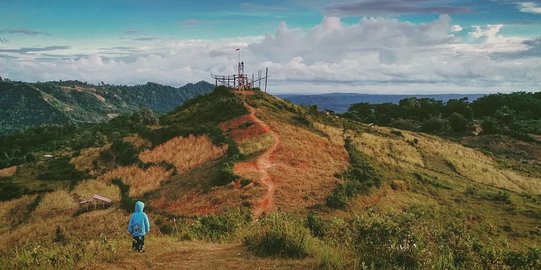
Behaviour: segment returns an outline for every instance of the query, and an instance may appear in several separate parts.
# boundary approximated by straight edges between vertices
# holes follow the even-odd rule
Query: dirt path
[[[130,250],[131,243],[127,240],[119,247],[115,261],[110,263],[98,264],[86,269],[90,269],[170,269],[313,269],[314,265],[313,259],[309,258],[301,260],[287,260],[275,258],[263,258],[253,255],[245,249],[242,245],[233,243],[212,243],[196,241],[178,241],[172,238],[164,237],[159,237],[150,235],[145,241],[146,253],[135,253]]]
[[[268,171],[273,165],[270,160],[271,155],[276,151],[280,142],[280,138],[267,124],[256,116],[256,111],[254,108],[244,101],[244,104],[250,112],[249,119],[256,124],[261,126],[264,131],[272,136],[274,141],[273,145],[269,148],[253,162],[238,163],[235,167],[236,170],[241,169],[254,169],[262,176],[259,180],[263,185],[267,187],[267,191],[265,195],[254,207],[253,213],[256,220],[264,213],[268,213],[274,205],[274,199],[275,185]]]

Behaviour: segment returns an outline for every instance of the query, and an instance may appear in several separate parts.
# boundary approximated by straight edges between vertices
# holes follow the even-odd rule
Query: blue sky
[[[384,92],[395,93],[486,92],[541,89],[541,1],[501,0],[472,1],[384,0],[340,0],[332,1],[310,0],[243,1],[103,0],[44,0],[38,1],[0,0],[0,76],[22,81],[36,81],[77,79],[96,83],[102,81],[121,84],[136,84],[148,81],[174,85],[209,79],[209,73],[232,73],[235,62],[235,48],[240,48],[250,72],[267,66],[271,68],[272,90],[277,93],[292,92]]]

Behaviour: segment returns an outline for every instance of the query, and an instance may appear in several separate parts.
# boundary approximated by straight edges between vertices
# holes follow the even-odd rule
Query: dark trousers
[[[140,252],[143,250],[144,242],[144,236],[133,236],[132,243],[132,250]]]

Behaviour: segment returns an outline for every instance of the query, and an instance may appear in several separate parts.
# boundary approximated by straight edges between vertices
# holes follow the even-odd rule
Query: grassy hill
[[[0,81],[0,134],[5,134],[31,127],[36,127],[46,124],[89,123],[94,123],[108,120],[124,113],[131,113],[144,108],[163,113],[170,111],[183,102],[196,96],[208,93],[213,89],[213,85],[205,82],[190,84],[177,88],[151,83],[133,86],[94,85],[76,81],[69,81],[38,83],[30,83],[7,81]]]
[[[174,268],[253,269],[255,265],[264,269],[282,268],[287,269],[397,269],[539,269],[541,253],[539,242],[541,235],[541,173],[538,169],[540,144],[498,137],[466,139],[462,143],[423,133],[382,127],[371,127],[352,120],[322,113],[311,107],[302,107],[258,91],[240,94],[221,87],[213,92],[193,99],[158,119],[145,113],[118,118],[101,126],[84,129],[94,137],[99,130],[101,137],[90,146],[76,144],[73,133],[62,131],[65,135],[19,150],[19,156],[33,156],[16,166],[7,163],[0,170],[1,195],[9,193],[0,204],[0,242],[7,243],[0,248],[0,268]],[[146,254],[130,253],[130,240],[125,228],[135,200],[143,200],[151,220],[151,232],[146,241]],[[111,207],[92,209],[79,206],[77,202],[95,193],[114,199]],[[513,156],[502,148],[516,148],[525,151],[521,162],[513,162]],[[54,158],[41,157],[45,148]]]

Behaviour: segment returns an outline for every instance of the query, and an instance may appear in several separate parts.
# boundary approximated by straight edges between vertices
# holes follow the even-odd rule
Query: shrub
[[[485,195],[484,198],[488,200],[495,201],[510,203],[510,198],[508,193],[504,191],[498,191],[497,193],[493,193]]]
[[[309,254],[308,249],[308,243],[310,235],[310,232],[300,224],[297,223],[284,216],[277,214],[273,214],[266,219],[265,219],[260,230],[245,237],[243,242],[248,248],[250,250],[261,256],[275,256],[289,258],[301,258],[305,257]]]
[[[18,184],[10,182],[3,182],[6,180],[2,180],[0,183],[0,201],[6,201],[14,199],[19,198],[25,193],[25,190]]]
[[[538,248],[529,248],[527,252],[508,251],[504,255],[504,260],[505,264],[506,264],[514,269],[541,269],[541,250]]]
[[[115,160],[118,164],[123,165],[129,165],[134,163],[138,161],[138,153],[131,143],[123,141],[124,140],[115,140],[111,146],[111,151],[114,156],[115,156]]]
[[[130,189],[127,185],[123,183],[121,179],[117,178],[116,178],[111,181],[111,183],[116,185],[119,187],[120,191],[121,199],[119,208],[123,209],[129,213],[133,212],[136,200],[132,199],[129,195]]]
[[[362,258],[364,265],[371,265],[377,269],[390,268],[402,268],[411,269],[420,267],[420,259],[418,256],[417,238],[411,230],[411,220],[409,216],[401,215],[396,215],[391,217],[385,216],[359,217],[354,220],[355,224],[354,233],[355,237],[354,242],[354,247],[357,252]]]
[[[403,133],[401,131],[397,130],[394,130],[390,131],[390,133],[400,137],[404,137]]]
[[[347,205],[348,197],[347,193],[343,184],[338,184],[333,190],[331,194],[326,198],[326,205],[329,207],[336,209],[344,209]]]
[[[214,241],[223,239],[235,233],[237,229],[249,223],[251,219],[251,214],[241,209],[226,209],[220,214],[215,214],[199,217],[196,222],[192,230],[197,238]]]
[[[80,180],[84,179],[88,177],[86,174],[75,169],[74,165],[71,164],[68,157],[61,157],[59,158],[50,160],[42,170],[37,174],[37,179],[42,180],[66,180],[71,181],[73,185]]]
[[[311,213],[307,216],[306,225],[309,228],[313,235],[317,237],[321,237],[325,236],[326,230],[327,230],[325,222],[320,218],[313,213]]]

